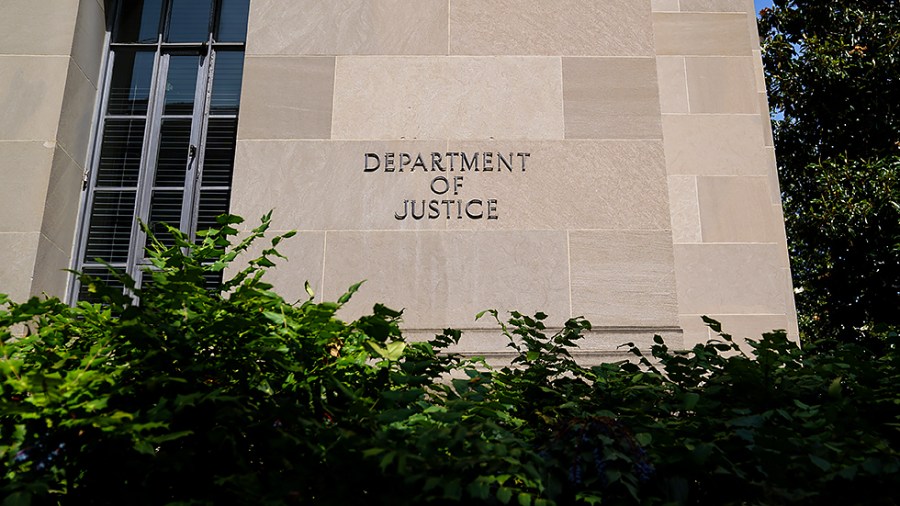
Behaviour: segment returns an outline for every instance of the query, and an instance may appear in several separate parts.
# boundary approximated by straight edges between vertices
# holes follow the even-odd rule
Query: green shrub
[[[480,361],[448,353],[461,334],[450,329],[428,342],[406,342],[399,331],[400,313],[376,304],[371,314],[346,324],[334,316],[359,285],[333,303],[285,302],[261,277],[280,255],[274,250],[284,235],[216,289],[207,286],[268,229],[269,216],[245,239],[232,246],[237,217],[226,217],[195,246],[173,229],[174,247],[153,241],[151,280],[138,290],[127,277],[119,277],[129,294],[87,278],[81,279],[103,304],[80,303],[74,307],[35,298],[18,305],[0,296],[0,491],[7,504],[517,504],[526,506],[597,504],[896,504],[900,402],[896,351],[874,358],[861,348],[839,344],[821,352],[801,350],[779,333],[767,334],[745,356],[727,335],[687,352],[670,351],[659,338],[649,358],[631,345],[636,360],[585,368],[569,355],[590,324],[575,318],[555,332],[544,327],[546,316],[513,314],[505,324],[492,312],[517,355],[510,367],[493,370]],[[26,336],[12,334],[24,325]]]

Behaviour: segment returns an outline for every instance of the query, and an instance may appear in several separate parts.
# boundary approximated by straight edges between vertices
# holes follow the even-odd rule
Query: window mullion
[[[169,59],[168,55],[162,54],[158,45],[155,61],[155,73],[152,81],[148,106],[147,121],[138,182],[138,189],[135,206],[135,218],[132,230],[132,240],[130,245],[128,263],[128,272],[137,282],[140,287],[141,266],[145,257],[144,250],[146,243],[146,235],[141,228],[138,220],[149,224],[149,218],[153,183],[155,176],[159,145],[162,110],[163,110]]]
[[[85,254],[87,247],[90,224],[91,211],[93,203],[101,149],[108,105],[115,55],[107,45],[104,55],[104,62],[101,87],[102,95],[99,110],[96,114],[97,121],[92,132],[92,140],[86,172],[83,177],[82,189],[84,197],[79,219],[80,223],[80,228],[76,238],[75,253],[73,265],[73,270],[80,272],[83,268]],[[81,285],[80,280],[73,274],[68,285],[67,299],[71,305],[77,301]],[[110,33],[106,34],[106,40],[110,41]]]
[[[194,128],[192,134],[192,145],[197,146],[196,155],[192,161],[194,170],[189,170],[185,182],[185,199],[182,217],[182,229],[193,239],[196,233],[203,165],[205,157],[206,140],[213,78],[215,65],[215,53],[212,49],[211,41],[206,47],[207,51],[203,56],[197,86],[194,113]],[[196,134],[196,144],[193,142]]]

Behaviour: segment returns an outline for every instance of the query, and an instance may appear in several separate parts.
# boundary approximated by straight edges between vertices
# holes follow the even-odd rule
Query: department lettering
[[[488,152],[432,152],[428,153],[392,152],[379,153],[369,152],[364,154],[364,172],[414,172],[418,170],[424,172],[481,172],[504,171],[511,172],[518,171],[525,172],[528,159],[532,155],[527,152]]]

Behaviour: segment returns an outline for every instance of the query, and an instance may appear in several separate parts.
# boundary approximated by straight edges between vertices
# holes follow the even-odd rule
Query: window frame
[[[192,239],[196,236],[201,203],[201,191],[225,192],[228,201],[232,187],[237,125],[239,114],[239,92],[234,112],[211,114],[217,57],[220,53],[241,52],[239,71],[242,75],[246,41],[219,42],[215,39],[226,0],[211,0],[206,40],[191,42],[166,42],[171,26],[171,11],[177,0],[161,0],[160,22],[155,42],[116,42],[127,0],[111,2],[101,65],[100,92],[90,139],[90,147],[82,184],[82,202],[79,214],[72,260],[73,271],[98,270],[106,264],[87,257],[95,204],[98,194],[127,194],[132,186],[97,186],[107,125],[110,120],[144,120],[144,125],[137,179],[134,185],[134,201],[129,215],[118,213],[132,219],[126,261],[107,262],[132,277],[140,288],[143,274],[149,267],[144,252],[147,238],[138,220],[150,224],[154,193],[162,191],[180,192],[181,203],[178,223],[171,222]],[[133,111],[110,114],[110,99],[117,56],[133,49],[136,58],[139,53],[153,51],[153,62],[146,108],[141,115]],[[163,124],[167,120],[190,119],[189,149],[186,155],[183,185],[163,188],[156,185]],[[197,56],[199,61],[191,114],[165,114],[166,88],[173,56]],[[203,177],[210,119],[232,121],[234,130],[230,148],[230,174],[227,178],[227,185],[204,185]],[[73,273],[68,284],[67,299],[73,305],[83,295],[79,277]],[[231,203],[225,202],[225,213]]]

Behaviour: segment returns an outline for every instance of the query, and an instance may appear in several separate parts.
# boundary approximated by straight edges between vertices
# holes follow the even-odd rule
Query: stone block
[[[784,274],[785,261],[778,244],[674,244],[679,310],[679,314],[784,314],[787,306],[786,301]]]
[[[38,232],[40,228],[54,151],[52,143],[44,143],[37,141],[9,141],[0,143],[0,171],[5,179],[0,187],[0,232]]]
[[[748,10],[748,6],[752,8],[752,3],[748,4],[747,0],[680,0],[680,10],[683,12],[731,12],[740,13],[753,12]]]
[[[764,156],[767,170],[766,175],[769,180],[768,186],[771,192],[770,195],[771,203],[780,207],[782,203],[781,198],[779,177],[775,155],[774,147],[766,147]]]
[[[704,176],[698,178],[698,192],[703,242],[754,242],[775,243],[782,237],[783,223],[779,214],[774,213],[770,198],[771,191],[768,186],[769,181],[766,176]]]
[[[94,2],[94,0],[4,0],[0,9],[0,54],[31,55],[69,55],[71,50],[77,9],[79,3]]]
[[[238,134],[238,139],[328,139],[331,135],[335,61],[333,57],[249,57],[245,58],[241,103],[241,115]]]
[[[765,94],[767,93],[767,89],[761,53],[762,50],[756,49],[752,51],[752,59],[754,67],[754,81],[756,84],[756,92]],[[768,113],[768,108],[764,108],[764,112]]]
[[[104,46],[106,31],[106,15],[105,10],[100,0],[79,0],[79,4],[71,53],[72,58],[87,78],[92,84],[95,89],[99,86],[100,69],[104,52]]]
[[[83,174],[83,168],[76,162],[62,149],[57,147],[54,153],[52,168],[46,192],[46,197],[42,215],[41,233],[43,237],[50,241],[59,249],[68,253],[72,250],[74,244],[77,221],[81,206],[81,193]]]
[[[765,175],[769,173],[761,127],[762,118],[757,115],[664,115],[662,119],[664,140],[668,170],[670,175],[678,174],[707,175]]]
[[[656,76],[656,63],[653,58],[598,58],[575,57],[562,59],[566,139],[661,139],[661,134],[659,97]]]
[[[64,93],[57,134],[57,142],[80,166],[85,164],[89,148],[90,134],[95,111],[95,106],[97,95],[97,88],[90,81],[76,64],[74,60],[70,60]]]
[[[31,292],[32,278],[40,232],[0,232],[0,263],[3,267],[0,271],[0,292],[9,295],[12,300],[18,302],[24,302]]]
[[[697,178],[693,176],[668,176],[669,199],[671,212],[672,230],[672,238],[674,243],[698,243],[702,241],[699,199],[697,185]]]
[[[41,297],[45,296],[65,298],[70,275],[66,270],[72,267],[70,260],[70,248],[64,251],[51,242],[47,237],[40,235],[34,265],[33,280],[31,286],[30,294]]]
[[[659,82],[660,108],[662,113],[689,113],[688,93],[685,62],[683,57],[674,57],[662,56],[657,58],[657,70]]]
[[[450,55],[552,55],[575,56],[650,56],[654,53],[650,14],[650,0],[605,0],[601,2],[574,0],[562,0],[551,2],[544,0],[450,0]]]
[[[752,58],[736,57],[719,58],[711,57],[685,58],[690,109],[691,113],[743,113],[747,114],[759,112],[759,98],[754,86],[754,74]]]
[[[596,326],[664,327],[677,325],[677,306],[671,235],[668,231],[571,231],[569,235],[569,246],[571,258],[572,314],[584,316]]]
[[[417,55],[448,54],[448,0],[292,0],[287,2],[280,0],[252,0],[248,27],[248,54],[257,55],[281,54],[286,55]]]
[[[774,147],[773,129],[770,117],[770,112],[767,95],[766,93],[759,93],[758,95],[761,114],[764,118],[762,122],[763,134],[765,145],[767,147]]]
[[[492,322],[474,319],[477,312],[492,308],[500,311],[517,310],[526,314],[544,310],[559,325],[569,314],[568,263],[566,233],[562,231],[499,231],[495,232],[439,231],[412,233],[401,231],[328,232],[323,294],[326,300],[336,300],[350,285],[365,279],[365,284],[340,313],[343,318],[354,318],[371,310],[373,304],[379,302],[404,311],[404,327],[414,329],[442,329],[450,322],[459,328],[496,328]]]
[[[681,13],[655,12],[653,18],[657,55],[674,55],[731,56],[750,56],[752,48],[749,37],[745,36],[748,29],[746,13]]]
[[[651,0],[651,8],[653,12],[678,12],[680,9],[679,4],[679,0]]]
[[[61,56],[0,56],[0,140],[55,140],[60,114],[68,66],[69,58]]]
[[[340,57],[336,63],[333,131],[333,139],[562,139],[564,134],[561,65],[559,58],[523,57]]]

